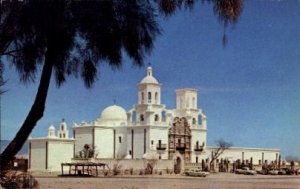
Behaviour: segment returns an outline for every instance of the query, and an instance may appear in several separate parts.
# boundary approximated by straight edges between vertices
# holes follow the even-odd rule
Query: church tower
[[[152,67],[148,67],[147,70],[146,76],[143,78],[139,84],[138,104],[154,104],[159,105],[161,102],[160,97],[161,99],[161,87],[159,83],[155,77],[153,77],[153,74]]]
[[[133,116],[132,121],[134,122],[138,122],[140,126],[141,125],[152,125],[157,124],[162,121],[162,112],[165,106],[161,104],[161,85],[153,75],[152,67],[149,66],[146,71],[146,75],[140,82],[138,86],[138,102],[135,106],[134,110],[132,113]]]
[[[133,159],[138,158],[148,158],[154,154],[156,154],[159,158],[164,159],[168,159],[167,146],[168,136],[168,132],[169,126],[166,120],[166,112],[165,105],[161,104],[161,85],[158,81],[153,75],[152,67],[149,66],[146,71],[146,74],[143,79],[139,82],[138,87],[138,97],[137,102],[131,110],[127,113],[127,117],[129,125],[127,132],[127,145],[128,157]]]
[[[63,118],[59,128],[58,133],[58,137],[61,138],[67,139],[69,138],[68,134],[69,136],[68,128],[67,130],[67,125],[64,119]]]
[[[177,110],[192,109],[197,109],[197,90],[195,89],[180,89],[176,90],[176,108]]]

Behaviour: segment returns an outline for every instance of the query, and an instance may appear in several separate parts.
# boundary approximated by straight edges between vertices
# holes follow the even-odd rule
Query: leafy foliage
[[[82,158],[94,158],[97,154],[95,152],[95,148],[91,147],[91,145],[87,144],[85,144],[83,148],[84,149],[79,152],[79,157]]]
[[[39,187],[39,185],[36,179],[29,173],[24,173],[11,170],[8,170],[1,178],[0,183],[3,188],[10,189],[38,189]]]
[[[4,20],[1,24],[5,25],[15,24],[13,38],[9,43],[5,52],[0,52],[0,55],[9,55],[20,76],[21,81],[34,81],[38,65],[42,64],[45,58],[51,59],[54,67],[56,81],[59,86],[66,80],[66,75],[73,75],[77,76],[79,71],[87,87],[91,87],[97,76],[97,64],[100,62],[106,62],[114,68],[120,68],[122,60],[122,48],[136,65],[142,65],[145,54],[150,52],[153,47],[153,41],[160,32],[159,28],[155,20],[154,10],[149,3],[142,3],[138,1],[66,1],[32,1],[24,2],[17,18],[14,23],[4,21],[10,18],[10,14],[14,14],[13,9],[8,9]],[[2,34],[1,38],[6,38]]]
[[[16,68],[20,76],[20,80],[25,82],[34,81],[37,72],[40,65],[43,64],[45,59],[51,59],[54,67],[56,81],[59,86],[66,81],[66,76],[71,75],[76,77],[80,76],[85,83],[86,87],[91,87],[99,73],[98,64],[101,62],[106,62],[114,69],[119,69],[125,52],[132,60],[135,65],[143,65],[143,60],[146,54],[149,54],[153,48],[155,38],[162,32],[157,22],[157,13],[167,16],[172,16],[178,9],[185,8],[191,9],[196,2],[192,0],[157,0],[153,2],[147,1],[124,0],[112,1],[75,1],[48,0],[44,1],[30,0],[28,1],[22,1],[2,2],[0,14],[1,18],[0,37],[0,56],[6,56],[10,58],[12,63]],[[242,11],[243,4],[243,0],[213,0],[213,9],[219,19],[224,25],[236,23]]]

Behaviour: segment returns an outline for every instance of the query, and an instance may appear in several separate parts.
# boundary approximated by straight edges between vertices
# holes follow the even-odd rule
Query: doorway
[[[176,174],[180,174],[181,172],[181,161],[180,157],[177,157],[175,161],[174,168],[174,173]]]

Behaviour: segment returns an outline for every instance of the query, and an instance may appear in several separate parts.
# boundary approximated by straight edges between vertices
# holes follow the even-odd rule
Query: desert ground
[[[127,176],[105,177],[59,177],[51,175],[35,176],[39,183],[41,189],[92,189],[101,189],[105,188],[116,189],[194,189],[198,188],[211,189],[270,189],[268,188],[277,189],[300,189],[300,176],[283,176],[257,175],[253,176],[249,175],[239,175],[226,173],[213,174],[205,178],[170,175],[164,175],[160,176],[156,175],[150,176]]]

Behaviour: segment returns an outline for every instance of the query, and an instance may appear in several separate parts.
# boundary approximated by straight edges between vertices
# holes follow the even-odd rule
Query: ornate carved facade
[[[176,150],[177,151],[184,157],[184,161],[186,162],[190,162],[191,160],[191,151],[192,153],[191,144],[191,132],[190,127],[185,117],[180,118],[176,117],[173,122],[172,126],[169,130],[169,159],[172,159],[175,154]]]

